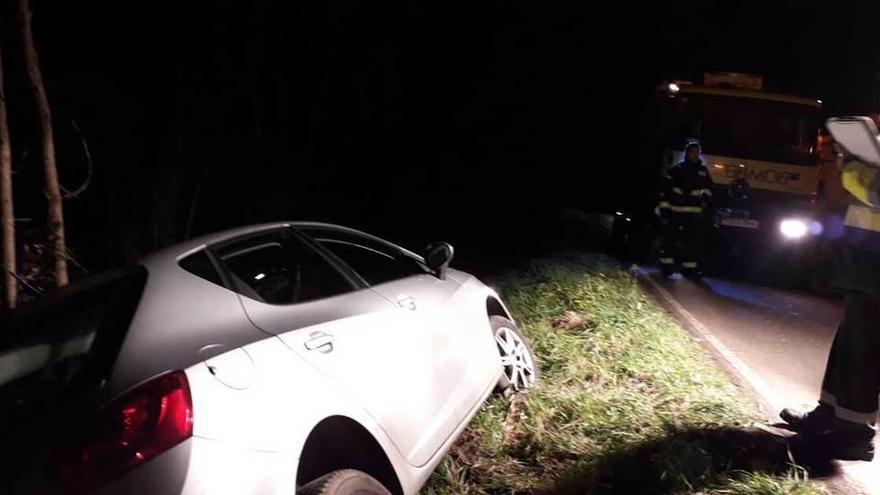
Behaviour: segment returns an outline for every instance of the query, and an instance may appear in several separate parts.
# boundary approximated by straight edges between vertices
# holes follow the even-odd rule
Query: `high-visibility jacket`
[[[669,170],[661,184],[657,213],[670,219],[686,221],[690,218],[698,218],[704,213],[709,199],[712,195],[712,182],[710,174],[704,165],[700,161],[692,163],[684,161]]]
[[[843,218],[825,222],[825,238],[835,241],[832,251],[830,280],[832,287],[840,289],[875,295],[880,295],[880,168],[856,161],[849,161],[841,171],[841,183],[852,199]]]
[[[849,204],[844,222],[844,234],[847,242],[852,245],[872,251],[880,251],[880,169],[857,161],[851,161],[844,166],[841,173],[843,186],[859,204]]]

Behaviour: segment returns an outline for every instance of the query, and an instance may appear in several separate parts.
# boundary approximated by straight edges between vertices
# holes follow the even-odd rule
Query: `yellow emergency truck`
[[[729,73],[706,73],[702,85],[679,80],[667,83],[661,88],[660,122],[661,138],[664,149],[663,172],[683,159],[683,146],[691,139],[702,144],[703,160],[714,181],[711,242],[707,247],[715,254],[734,255],[763,264],[789,262],[809,251],[805,248],[821,227],[815,220],[818,210],[818,195],[824,184],[820,183],[820,133],[822,122],[822,102],[817,99],[766,91],[761,76]]]

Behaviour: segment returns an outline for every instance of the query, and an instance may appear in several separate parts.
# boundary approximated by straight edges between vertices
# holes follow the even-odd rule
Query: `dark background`
[[[284,219],[335,221],[366,229],[417,248],[432,239],[452,240],[461,256],[516,254],[539,248],[559,229],[561,210],[610,211],[644,189],[644,164],[655,160],[652,106],[656,86],[669,77],[698,78],[704,69],[764,74],[768,88],[823,99],[830,114],[880,111],[880,59],[877,2],[851,0],[820,2],[793,0],[750,2],[679,1],[632,3],[503,1],[441,2],[364,1],[292,2],[283,0],[155,2],[83,2],[32,0],[35,34],[54,115],[60,175],[64,186],[73,190],[88,174],[81,136],[88,145],[94,168],[89,188],[79,197],[65,201],[69,244],[79,274],[129,262],[144,253],[192,235],[248,223]],[[22,240],[44,236],[45,212],[33,103],[23,85],[24,74],[12,5],[6,1],[2,37],[15,171],[16,215]]]

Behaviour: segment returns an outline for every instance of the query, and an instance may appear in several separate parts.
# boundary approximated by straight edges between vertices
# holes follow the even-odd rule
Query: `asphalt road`
[[[642,273],[652,287],[660,287],[671,300],[672,309],[681,313],[693,324],[699,326],[712,345],[722,349],[720,356],[738,373],[748,375],[744,381],[753,386],[763,402],[773,408],[784,406],[814,407],[820,388],[826,360],[836,328],[843,315],[843,303],[839,298],[790,291],[707,277],[701,284],[682,279],[665,280],[657,273],[649,270]],[[872,463],[842,463],[846,475],[860,484],[864,493],[880,494],[880,460]],[[767,410],[767,421],[778,421],[777,411]]]

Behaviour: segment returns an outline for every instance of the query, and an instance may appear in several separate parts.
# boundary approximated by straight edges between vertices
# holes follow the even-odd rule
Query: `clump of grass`
[[[438,468],[425,491],[434,494],[569,493],[742,493],[746,494],[821,493],[820,488],[789,463],[784,443],[750,429],[753,407],[684,330],[641,291],[634,276],[609,259],[598,255],[572,255],[537,261],[499,281],[500,288],[520,326],[529,337],[543,374],[541,383],[529,393],[511,398],[495,397],[487,403]]]
[[[771,476],[761,473],[741,473],[736,477],[729,478],[725,487],[714,490],[711,493],[724,494],[736,494],[773,495],[777,494],[798,495],[812,495],[818,492],[817,487],[809,483],[805,473],[798,469],[794,469],[786,476]]]

